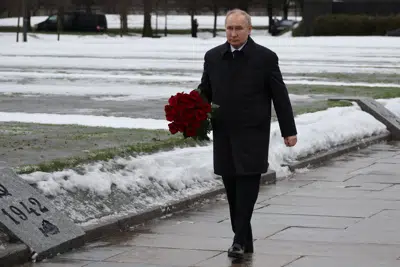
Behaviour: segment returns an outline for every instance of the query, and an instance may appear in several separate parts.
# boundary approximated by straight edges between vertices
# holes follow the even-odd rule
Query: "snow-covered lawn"
[[[125,101],[147,101],[167,98],[176,92],[192,90],[200,80],[204,54],[209,49],[225,41],[223,37],[212,38],[206,37],[195,39],[185,36],[171,36],[159,39],[143,39],[139,37],[77,36],[64,35],[59,43],[53,35],[30,34],[28,43],[16,43],[14,34],[0,33],[0,94],[4,96],[17,93],[25,94],[26,99],[32,96],[51,95],[62,99],[72,96],[81,97],[88,96],[93,102],[114,101],[116,106]],[[105,201],[109,195],[113,186],[122,191],[136,196],[135,201],[144,205],[152,205],[192,194],[220,185],[220,181],[214,179],[212,167],[212,145],[202,147],[179,149],[166,152],[86,165],[78,172],[73,170],[51,173],[35,173],[23,175],[24,179],[36,184],[41,191],[48,195],[56,195],[67,209],[69,207],[61,198],[77,190],[88,190]],[[400,39],[383,37],[276,38],[258,34],[253,39],[278,53],[280,65],[288,84],[305,84],[386,87],[400,88],[400,80],[386,83],[343,83],[335,84],[329,79],[310,79],[313,73],[364,73],[377,75],[400,74]],[[313,153],[374,135],[386,132],[386,127],[355,105],[351,107],[335,108],[296,117],[299,142],[295,148],[284,147],[277,122],[272,123],[270,151],[270,165],[281,177],[289,174],[289,170],[281,165]],[[134,128],[167,129],[167,121],[153,118],[135,118],[108,116],[96,116],[84,114],[51,114],[44,112],[25,112],[22,104],[18,113],[1,110],[0,121],[16,121],[40,123],[77,124],[83,125]],[[400,99],[378,101],[400,116]],[[290,94],[292,101],[306,100],[314,96]],[[144,195],[144,189],[153,193]],[[74,218],[81,220],[81,213]],[[155,109],[163,110],[162,104]]]

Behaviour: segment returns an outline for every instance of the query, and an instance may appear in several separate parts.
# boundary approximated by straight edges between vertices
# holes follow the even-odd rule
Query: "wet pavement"
[[[23,267],[54,267],[59,266],[80,267],[84,266],[131,267],[169,267],[180,266],[213,267],[238,266],[268,267],[395,267],[400,265],[400,142],[374,145],[366,149],[357,151],[335,159],[320,167],[306,172],[298,173],[274,185],[262,186],[252,221],[255,244],[255,253],[240,261],[229,259],[226,252],[232,241],[227,201],[223,197],[213,200],[195,209],[157,220],[123,233],[117,233],[112,237],[87,245],[81,249],[61,255],[41,263],[27,264]]]

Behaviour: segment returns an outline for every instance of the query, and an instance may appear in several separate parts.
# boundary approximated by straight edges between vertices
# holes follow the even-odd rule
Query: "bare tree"
[[[164,36],[167,36],[167,30],[168,32],[167,24],[168,8],[168,0],[164,0],[164,11],[165,21],[164,32]]]
[[[27,42],[27,33],[30,29],[30,1],[28,0],[23,0],[22,8],[23,16],[23,42]]]
[[[282,8],[283,12],[283,16],[282,19],[286,19],[284,20],[288,19],[288,15],[290,6],[291,0],[283,0]]]
[[[153,32],[151,22],[152,3],[152,1],[150,0],[143,0],[144,19],[142,37],[153,37]]]
[[[59,42],[60,38],[60,34],[63,28],[64,22],[64,7],[62,3],[60,3],[58,7],[57,16],[57,39]],[[58,1],[61,2],[60,0]]]
[[[272,31],[272,27],[274,22],[273,19],[273,0],[267,0],[267,14],[269,19],[268,28],[268,32],[271,33]]]
[[[197,30],[197,28],[195,18],[195,14],[196,16],[198,6],[197,5],[198,1],[197,0],[187,1],[188,7],[188,12],[190,16],[190,18],[191,32],[193,37],[196,36]]]
[[[218,1],[214,0],[213,3],[213,4],[212,8],[214,17],[213,32],[213,37],[215,38],[217,35],[217,21],[219,8]]]
[[[130,5],[129,0],[119,0],[118,3],[118,8],[120,16],[120,33],[121,37],[126,34],[128,33],[128,15],[129,3]]]

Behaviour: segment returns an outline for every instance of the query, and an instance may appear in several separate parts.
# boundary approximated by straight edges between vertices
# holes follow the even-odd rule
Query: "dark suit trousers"
[[[222,177],[226,192],[229,204],[232,229],[235,234],[234,238],[234,242],[246,246],[246,244],[252,245],[253,239],[251,224],[251,220],[255,204],[258,197],[261,174],[257,175],[237,176],[224,176]]]

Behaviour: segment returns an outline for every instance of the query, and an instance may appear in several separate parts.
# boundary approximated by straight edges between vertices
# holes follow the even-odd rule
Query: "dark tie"
[[[233,56],[234,58],[238,58],[240,55],[240,51],[239,50],[235,50],[234,52],[233,50]]]

